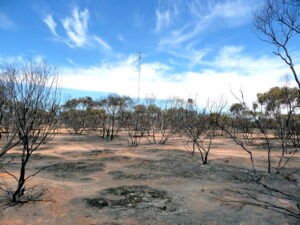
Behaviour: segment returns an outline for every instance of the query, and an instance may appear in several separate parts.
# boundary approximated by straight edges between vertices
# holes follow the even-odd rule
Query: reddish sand
[[[56,171],[50,167],[37,175],[26,184],[28,188],[35,187],[34,191],[27,191],[27,195],[43,192],[42,201],[33,201],[28,203],[13,205],[8,204],[4,192],[0,192],[1,209],[0,214],[0,224],[6,225],[31,224],[197,224],[297,224],[300,218],[288,212],[300,213],[297,202],[288,198],[284,195],[270,190],[248,180],[251,167],[248,154],[230,140],[222,137],[217,138],[209,156],[209,165],[202,166],[198,153],[194,156],[188,153],[184,146],[183,141],[177,138],[164,145],[151,145],[144,141],[137,148],[129,147],[124,139],[111,142],[106,142],[95,137],[64,134],[59,134],[49,143],[41,147],[35,154],[40,154],[29,162],[28,169],[29,174],[44,166],[67,162],[78,163],[85,163],[82,168],[75,171],[60,168]],[[117,198],[100,193],[106,188],[124,186],[142,185],[165,191],[171,199],[166,206],[150,206],[145,208],[139,207],[122,206],[115,208],[111,206],[100,208],[88,206],[83,199],[96,197],[100,195],[104,197]],[[300,159],[298,154],[281,174],[269,176],[263,172],[263,182],[271,187],[291,195],[299,199],[299,173],[292,173],[300,169]],[[253,152],[256,168],[260,171],[266,171],[266,151],[255,146]],[[7,174],[0,173],[0,182],[6,181],[9,187],[14,187],[15,183]],[[16,166],[11,166],[10,170],[16,174]],[[258,200],[249,199],[253,194]],[[272,154],[275,160],[279,152]],[[272,204],[283,208],[277,209]],[[18,153],[17,149],[10,153]],[[204,172],[202,177],[198,174]]]

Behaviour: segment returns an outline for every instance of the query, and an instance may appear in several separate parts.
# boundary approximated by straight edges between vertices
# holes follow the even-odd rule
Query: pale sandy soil
[[[34,191],[29,189],[26,194],[35,196],[42,192],[41,201],[34,201],[22,204],[10,205],[7,200],[4,193],[0,192],[0,225],[36,224],[157,224],[300,224],[300,193],[299,189],[300,175],[300,159],[298,155],[281,174],[266,175],[266,157],[265,150],[259,149],[254,152],[256,166],[259,170],[260,182],[268,186],[253,182],[248,155],[231,141],[221,137],[217,138],[211,151],[209,165],[201,165],[199,155],[193,156],[187,151],[180,139],[175,139],[164,145],[151,145],[144,143],[135,148],[129,147],[125,141],[106,142],[95,137],[64,134],[59,134],[49,143],[43,146],[32,158],[28,167],[28,172],[32,173],[38,169],[51,165],[28,182],[27,188],[35,187]],[[10,188],[14,183],[6,174],[0,173],[0,182],[6,182]],[[8,166],[9,171],[15,171],[18,165],[17,159]],[[16,156],[17,150],[9,155]]]

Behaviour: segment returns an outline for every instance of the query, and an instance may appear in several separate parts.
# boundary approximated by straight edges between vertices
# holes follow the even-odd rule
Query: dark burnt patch
[[[61,155],[71,156],[76,157],[85,157],[87,158],[96,157],[100,156],[113,154],[114,152],[115,151],[106,149],[102,150],[98,149],[95,149],[91,150],[81,150],[75,151],[77,150],[65,152],[61,153]]]
[[[30,156],[30,160],[61,160],[61,158],[57,156],[48,155],[46,154],[35,153]],[[20,159],[21,161],[22,154],[20,153],[8,153],[3,156],[3,160],[18,160]]]
[[[139,180],[154,179],[158,179],[166,175],[155,173],[146,173],[132,174],[126,173],[122,171],[116,170],[118,171],[110,171],[109,174],[115,179],[126,179]]]
[[[94,207],[100,209],[101,209],[110,205],[108,203],[105,199],[101,198],[85,198],[84,200],[87,206],[90,207]]]
[[[134,185],[132,186],[122,186],[110,188],[103,190],[99,193],[100,196],[89,198],[84,198],[83,200],[88,207],[96,208],[100,209],[104,208],[108,208],[112,210],[117,210],[121,209],[126,210],[126,209],[131,210],[142,210],[151,209],[157,211],[166,211],[173,212],[177,210],[172,203],[172,199],[166,191],[153,188],[148,186],[138,185]]]
[[[101,158],[101,161],[127,161],[131,159],[130,157],[126,156],[109,156],[107,157]]]
[[[212,161],[208,164],[204,165],[201,164],[200,160],[194,157],[190,156],[185,157],[181,155],[177,155],[169,158],[164,158],[160,160],[142,160],[134,164],[126,166],[131,169],[141,169],[159,172],[168,175],[168,176],[179,177],[187,179],[198,179],[208,181],[212,181],[220,183],[227,182],[243,183],[247,183],[251,182],[254,183],[258,179],[262,180],[266,182],[271,181],[275,179],[279,181],[285,179],[283,174],[268,174],[264,171],[256,171],[255,173],[249,169],[243,168],[225,163],[216,162]]]
[[[84,182],[91,181],[91,180],[85,177],[82,178],[82,176],[85,176],[96,172],[103,171],[104,165],[104,163],[100,162],[93,162],[73,161],[68,161],[70,162],[59,163],[48,166],[44,169],[45,171],[50,173],[56,177],[58,178],[67,179],[74,179],[77,181]]]

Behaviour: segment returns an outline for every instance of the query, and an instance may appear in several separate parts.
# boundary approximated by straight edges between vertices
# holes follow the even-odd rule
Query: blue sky
[[[279,58],[272,54],[272,46],[258,39],[252,23],[253,12],[262,5],[262,0],[225,0],[221,1],[209,0],[89,0],[74,1],[55,0],[0,0],[0,60],[1,64],[29,59],[39,61],[43,60],[56,66],[61,78],[62,87],[76,90],[69,93],[86,95],[90,92],[93,97],[97,97],[97,92],[118,93],[136,97],[138,85],[137,52],[142,51],[141,72],[141,98],[153,95],[159,98],[166,98],[176,96],[183,98],[197,98],[197,101],[203,104],[209,99],[217,99],[220,95],[234,102],[232,92],[238,92],[241,88],[250,99],[254,99],[257,92],[265,91],[275,85],[279,85],[283,75],[289,73],[287,66],[281,62]],[[295,42],[291,45],[293,56],[296,60],[296,69],[300,63],[299,44]]]

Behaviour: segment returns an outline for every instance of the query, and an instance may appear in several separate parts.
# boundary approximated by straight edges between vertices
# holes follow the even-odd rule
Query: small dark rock
[[[105,199],[99,198],[88,198],[86,199],[85,200],[87,205],[91,207],[95,207],[101,209],[110,205],[108,203]]]

